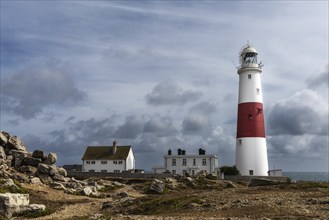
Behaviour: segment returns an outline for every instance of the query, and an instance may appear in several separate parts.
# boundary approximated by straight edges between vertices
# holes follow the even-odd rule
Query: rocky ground
[[[0,220],[8,218],[17,219],[56,219],[60,220],[69,219],[73,220],[92,219],[187,219],[229,219],[233,220],[240,219],[318,219],[325,220],[329,219],[329,183],[315,183],[311,182],[291,183],[284,183],[259,179],[255,181],[234,183],[226,180],[220,180],[210,175],[200,175],[194,178],[188,177],[180,177],[160,179],[129,179],[117,178],[77,180],[68,176],[65,170],[55,165],[57,157],[54,153],[45,154],[41,151],[28,152],[25,146],[18,137],[12,136],[5,132],[0,132]]]
[[[34,215],[25,215],[14,219],[26,219],[30,218],[42,220],[49,219],[145,219],[243,219],[329,219],[329,183],[304,183],[282,184],[268,186],[250,187],[243,183],[232,183],[228,181],[216,180],[210,180],[206,178],[192,179],[181,178],[177,179],[167,178],[156,182],[164,185],[162,193],[150,189],[155,180],[143,179],[92,180],[106,186],[100,191],[101,196],[97,198],[79,195],[68,194],[61,190],[57,190],[43,184],[39,185],[25,183],[20,186],[29,192],[31,203],[46,205],[46,210]]]

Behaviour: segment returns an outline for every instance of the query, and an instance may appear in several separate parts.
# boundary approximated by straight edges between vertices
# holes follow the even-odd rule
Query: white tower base
[[[248,137],[246,138],[238,138],[236,146],[236,168],[240,171],[241,175],[246,175],[251,176],[249,175],[260,176],[268,176],[268,164],[267,155],[266,138],[256,137]]]

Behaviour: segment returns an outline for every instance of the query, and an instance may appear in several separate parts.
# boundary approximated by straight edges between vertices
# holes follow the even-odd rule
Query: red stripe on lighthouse
[[[251,102],[249,103],[240,103],[238,106],[237,132],[237,138],[248,137],[264,137],[265,139],[265,133],[264,118],[263,103]]]

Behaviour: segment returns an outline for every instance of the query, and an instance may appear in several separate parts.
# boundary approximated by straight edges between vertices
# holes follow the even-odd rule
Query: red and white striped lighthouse
[[[262,64],[257,62],[257,50],[248,45],[240,52],[240,65],[238,69],[239,79],[239,100],[238,107],[237,126],[236,149],[236,166],[242,175],[268,176],[268,164],[266,140],[265,132],[263,103],[261,83]]]

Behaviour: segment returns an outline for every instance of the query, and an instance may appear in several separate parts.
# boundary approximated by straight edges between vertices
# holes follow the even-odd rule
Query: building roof
[[[125,160],[128,156],[131,146],[117,146],[117,149],[115,154],[113,154],[113,146],[88,146],[82,158],[82,160]]]

